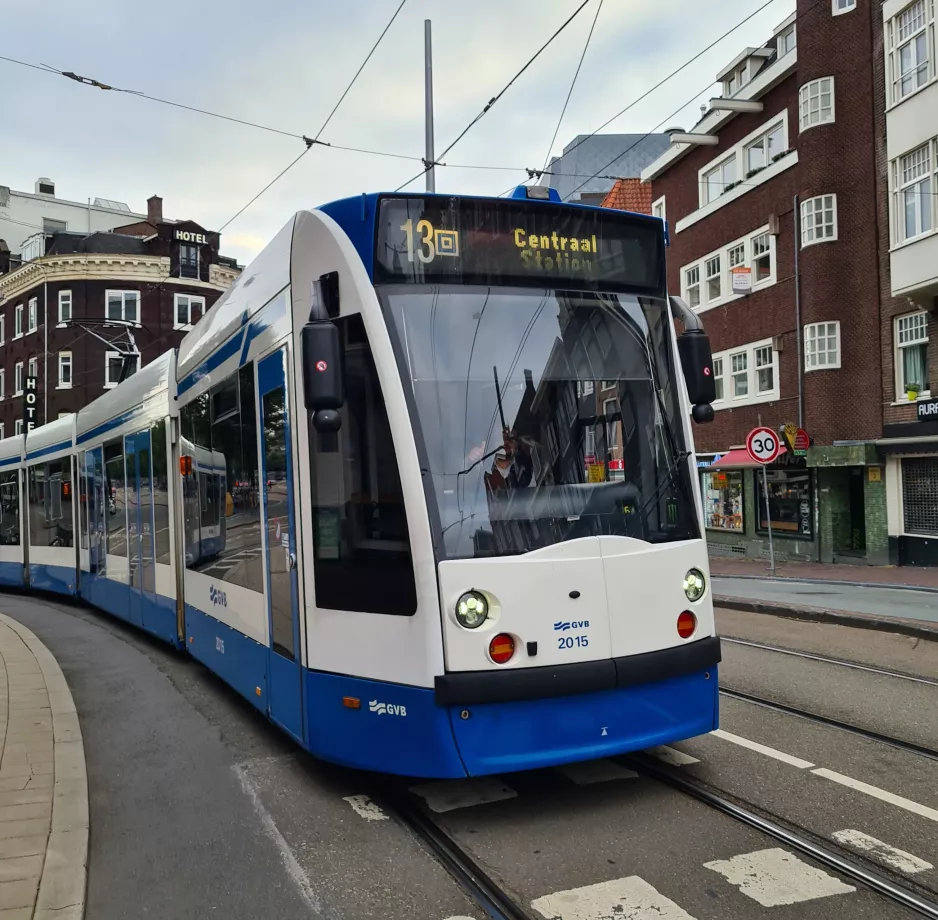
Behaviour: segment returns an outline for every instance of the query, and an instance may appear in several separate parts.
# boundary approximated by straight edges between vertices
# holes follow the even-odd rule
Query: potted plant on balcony
[[[921,390],[921,386],[915,382],[906,384],[906,390],[908,401],[916,401]]]

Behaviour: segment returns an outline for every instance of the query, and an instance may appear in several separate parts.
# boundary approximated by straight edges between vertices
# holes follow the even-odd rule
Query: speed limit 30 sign
[[[771,463],[777,458],[781,451],[781,445],[778,436],[770,429],[766,427],[757,427],[750,432],[746,441],[746,449],[751,458],[756,462],[763,465]]]

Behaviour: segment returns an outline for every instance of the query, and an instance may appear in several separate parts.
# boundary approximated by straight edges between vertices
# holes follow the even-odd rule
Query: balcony
[[[906,296],[924,305],[932,296],[938,296],[938,232],[932,232],[893,248],[890,254],[891,270],[891,284],[893,296]]]

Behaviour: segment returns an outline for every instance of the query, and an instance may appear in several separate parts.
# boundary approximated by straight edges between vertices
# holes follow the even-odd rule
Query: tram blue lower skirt
[[[81,577],[80,596],[90,604],[140,628],[177,647],[181,646],[177,632],[175,599],[157,594],[149,594],[136,591],[128,584],[83,571]]]
[[[29,579],[30,587],[34,589],[53,592],[72,596],[76,595],[76,568],[72,566],[64,566],[29,563]]]
[[[22,587],[24,583],[24,566],[22,562],[0,562],[0,585],[16,587]]]

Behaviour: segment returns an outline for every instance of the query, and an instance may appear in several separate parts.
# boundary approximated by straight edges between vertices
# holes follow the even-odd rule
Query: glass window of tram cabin
[[[20,513],[19,500],[18,471],[0,471],[0,545],[15,546],[20,545]]]
[[[30,545],[38,547],[74,547],[74,526],[72,510],[72,497],[71,462],[68,456],[59,459],[42,462],[29,466],[27,476]]]
[[[427,199],[384,198],[379,205],[375,278],[378,292],[393,328],[406,389],[411,390],[415,429],[426,454],[428,496],[436,511],[442,558],[521,554],[566,540],[595,535],[625,535],[655,543],[698,538],[700,534],[687,463],[678,459],[685,448],[679,393],[684,381],[673,361],[671,319],[665,291],[664,244],[661,223],[612,212],[519,200]]]

